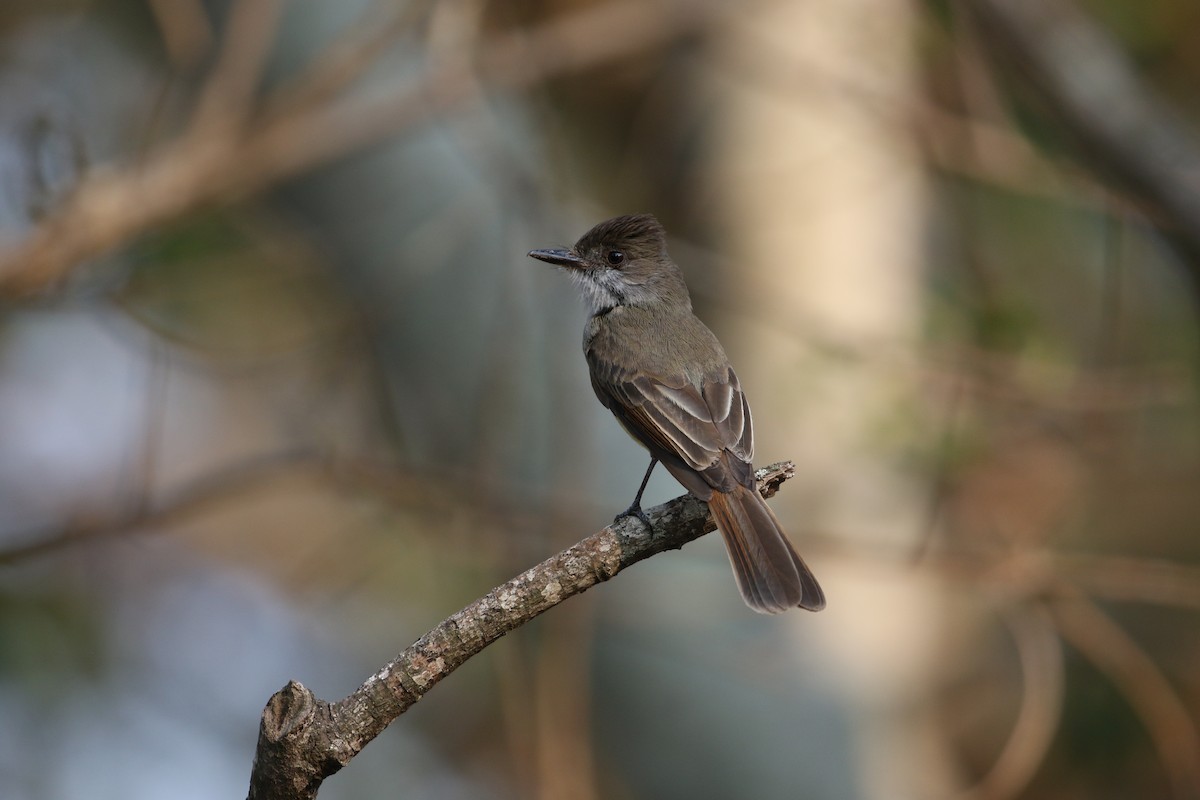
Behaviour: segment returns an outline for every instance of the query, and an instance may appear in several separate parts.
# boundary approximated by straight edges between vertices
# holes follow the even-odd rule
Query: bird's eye
[[[625,256],[623,252],[615,250],[609,250],[606,255],[606,259],[609,264],[615,266],[620,265],[625,260]]]

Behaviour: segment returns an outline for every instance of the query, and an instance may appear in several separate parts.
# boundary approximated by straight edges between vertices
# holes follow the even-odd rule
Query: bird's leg
[[[656,458],[652,457],[648,468],[642,480],[636,495],[633,501],[629,507],[614,518],[614,523],[619,522],[621,519],[632,516],[641,520],[652,532],[652,527],[648,516],[641,507],[641,499],[650,477],[658,461]]]

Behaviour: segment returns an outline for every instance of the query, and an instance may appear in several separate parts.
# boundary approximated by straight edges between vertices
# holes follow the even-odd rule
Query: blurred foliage
[[[348,323],[347,301],[329,270],[300,233],[284,225],[269,222],[253,209],[232,209],[228,212],[187,221],[181,228],[152,234],[129,250],[130,268],[114,297],[129,315],[162,337],[187,347],[231,355],[239,350],[260,354],[293,352],[313,342],[333,340]]]

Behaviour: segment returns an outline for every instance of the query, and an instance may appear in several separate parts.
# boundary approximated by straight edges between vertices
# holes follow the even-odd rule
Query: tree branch
[[[633,564],[666,550],[679,548],[715,528],[705,503],[686,495],[649,510],[653,533],[634,517],[621,520],[522,573],[443,621],[368,679],[348,697],[334,702],[321,700],[299,682],[291,681],[271,698],[263,712],[248,796],[251,800],[307,800],[315,798],[323,780],[341,769],[364,747],[443,678],[505,634],[569,598],[607,580]],[[792,462],[781,462],[756,471],[760,491],[768,498],[795,472]]]
[[[123,168],[112,164],[93,169],[58,208],[20,242],[0,242],[0,296],[19,298],[53,287],[81,263],[115,249],[151,229],[168,224],[196,210],[246,198],[309,170],[373,145],[429,119],[478,99],[478,88],[520,90],[560,76],[592,68],[652,48],[712,21],[724,6],[707,0],[679,0],[658,4],[616,0],[518,31],[499,33],[480,44],[470,58],[431,64],[407,85],[390,87],[388,92],[352,92],[341,84],[365,64],[347,61],[337,51],[330,66],[305,73],[302,85],[288,85],[265,98],[257,115],[247,104],[274,24],[270,6],[248,1],[238,5],[238,20],[251,22],[249,32],[229,31],[225,65],[212,78],[191,125],[176,138],[159,146],[139,164]],[[305,98],[321,100],[314,104],[295,101]]]
[[[1127,700],[1144,725],[1165,768],[1176,798],[1195,798],[1200,796],[1200,729],[1190,713],[1186,703],[1156,662],[1130,635],[1084,593],[1062,581],[1050,609],[1062,637],[1071,644],[1101,672]]]

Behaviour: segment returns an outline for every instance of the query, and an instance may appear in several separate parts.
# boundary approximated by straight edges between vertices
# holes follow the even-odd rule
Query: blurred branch
[[[569,598],[611,578],[624,569],[655,554],[679,547],[715,529],[705,503],[686,495],[649,510],[653,531],[633,518],[625,518],[535,566],[462,609],[432,629],[342,700],[331,702],[318,699],[302,684],[292,680],[271,698],[264,710],[248,795],[251,800],[279,800],[315,797],[324,779],[340,770],[365,746],[442,679],[497,639]],[[756,471],[762,494],[769,497],[795,472],[791,462],[782,462]]]
[[[1142,602],[1200,611],[1200,567],[1168,561],[1119,556],[1076,555],[1064,554],[1057,558],[1059,574],[1094,595],[1114,600]]]
[[[1125,631],[1081,592],[1064,583],[1051,608],[1061,635],[1102,672],[1126,698],[1147,729],[1169,777],[1175,798],[1194,798],[1200,795],[1200,732],[1182,700],[1155,662]]]
[[[203,88],[194,113],[191,135],[203,137],[212,132],[220,136],[220,128],[236,126],[248,119],[252,111],[254,95],[259,85],[276,33],[282,8],[282,0],[238,0],[230,12],[222,48]]]
[[[148,0],[148,4],[160,32],[168,58],[177,69],[187,71],[199,62],[210,49],[214,36],[211,24],[202,0]]]
[[[222,468],[189,483],[160,502],[152,505],[144,497],[129,505],[129,510],[115,519],[105,521],[81,520],[53,533],[44,532],[12,536],[29,542],[0,551],[0,567],[7,566],[74,546],[110,540],[130,535],[140,530],[161,529],[179,522],[216,504],[255,490],[286,473],[301,468],[320,466],[324,460],[308,451],[285,451],[251,458],[232,466]]]
[[[414,29],[421,14],[426,13],[428,2],[407,2],[399,9],[378,3],[371,4],[350,29],[327,46],[315,59],[291,84],[283,87],[270,98],[264,116],[286,114],[330,100],[357,80],[409,31]]]
[[[1051,617],[1043,606],[1037,604],[1018,613],[1015,609],[1006,616],[1006,621],[1014,639],[1020,659],[1024,690],[1020,711],[1007,743],[991,769],[976,785],[959,796],[960,800],[991,800],[1015,797],[1023,791],[1036,773],[1051,745],[1061,717],[1063,707],[1064,667],[1062,648]]]
[[[1200,152],[1195,133],[1186,129],[1177,114],[1139,79],[1124,53],[1099,26],[1067,0],[961,0],[978,21],[981,37],[998,55],[1010,61],[1081,146],[1081,154],[1097,172],[1117,182],[1141,207],[1165,223],[1200,292]]]
[[[138,235],[202,207],[231,202],[262,191],[280,181],[379,142],[477,96],[478,86],[517,89],[627,56],[708,23],[722,5],[705,2],[640,3],[635,0],[618,0],[520,31],[497,34],[477,47],[474,60],[436,59],[405,89],[355,96],[339,94],[324,102],[260,103],[274,112],[254,114],[248,105],[275,24],[270,6],[244,0],[235,11],[249,32],[229,31],[221,58],[189,128],[175,140],[162,145],[137,166],[99,168],[83,178],[70,197],[24,240],[0,253],[0,294],[18,297],[52,287],[80,263],[114,249]],[[327,72],[319,67],[307,75],[314,89],[292,86],[279,90],[292,99],[320,97],[340,83],[335,71],[348,69],[351,79],[365,64],[338,62]],[[222,109],[223,118],[243,124],[214,125],[212,108]]]
[[[27,542],[0,550],[0,568],[80,545],[88,545],[148,532],[161,532],[206,511],[271,486],[277,480],[308,476],[317,477],[336,491],[368,491],[387,502],[408,508],[420,505],[441,510],[462,505],[461,495],[467,485],[473,490],[471,509],[490,519],[503,519],[513,527],[527,522],[520,510],[507,503],[502,492],[496,495],[481,492],[461,476],[445,471],[431,478],[427,471],[406,471],[394,465],[367,458],[347,457],[301,448],[257,455],[210,471],[157,498],[138,496],[124,504],[124,512],[107,519],[83,518],[58,528],[9,534],[10,539]]]

